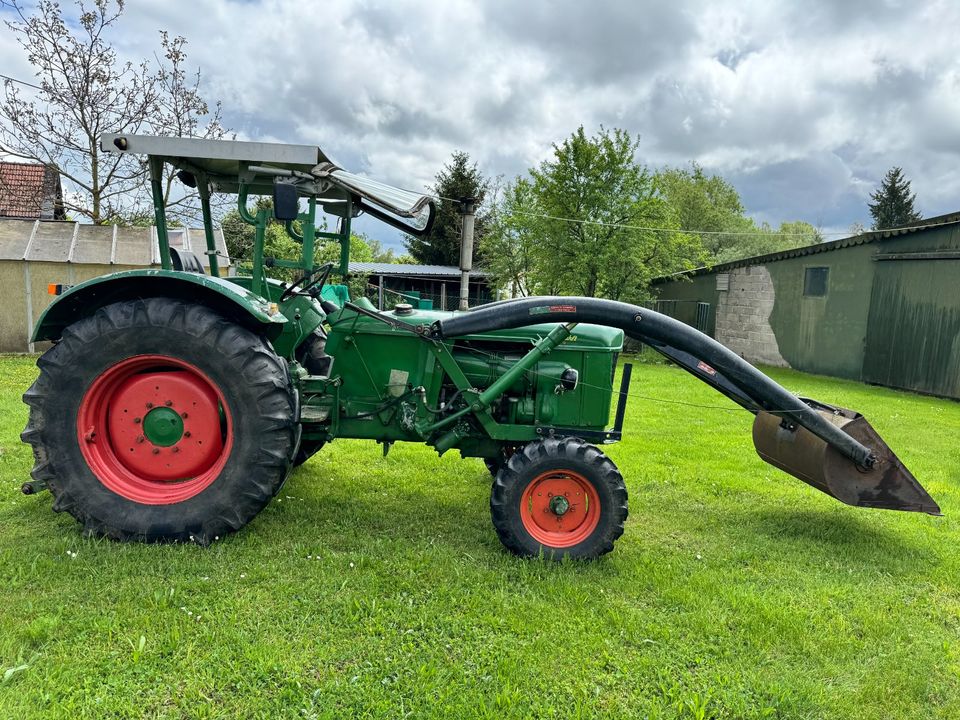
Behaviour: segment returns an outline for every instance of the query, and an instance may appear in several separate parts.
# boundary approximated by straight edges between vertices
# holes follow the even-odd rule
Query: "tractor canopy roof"
[[[100,137],[100,147],[104,152],[146,155],[178,168],[180,179],[189,185],[206,180],[214,192],[237,194],[243,189],[250,194],[270,195],[277,180],[295,185],[300,195],[315,197],[327,213],[343,216],[349,196],[361,200],[352,204],[354,215],[365,209],[384,221],[408,231],[422,231],[429,226],[435,207],[433,199],[427,195],[394,187],[346,171],[338,167],[318,146],[105,133]]]

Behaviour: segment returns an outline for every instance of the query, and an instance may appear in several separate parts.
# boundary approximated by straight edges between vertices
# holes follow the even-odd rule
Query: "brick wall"
[[[780,353],[777,341],[769,321],[775,299],[775,290],[770,274],[763,265],[734,268],[729,273],[729,290],[720,292],[716,313],[716,339],[749,362],[785,367],[789,366]]]

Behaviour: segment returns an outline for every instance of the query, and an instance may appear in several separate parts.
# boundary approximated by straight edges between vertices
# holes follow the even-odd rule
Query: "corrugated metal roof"
[[[126,227],[90,225],[63,221],[40,221],[0,219],[0,260],[88,264],[148,266],[161,264],[155,227]],[[178,228],[169,230],[169,239],[172,247],[194,252],[205,266],[209,266],[203,229]],[[228,253],[221,229],[216,229],[215,241],[218,252],[224,256]]]
[[[895,237],[937,228],[960,224],[960,211],[921,220],[899,228],[879,231],[871,231],[841,239],[732,261],[708,267],[702,267],[657,278],[651,281],[655,284],[668,281],[676,277],[685,275],[694,276],[727,271],[735,268],[769,263],[791,258],[832,251],[848,247],[874,243]]]
[[[460,269],[455,266],[421,265],[414,264],[351,262],[349,266],[350,273],[364,273],[376,275],[425,277],[459,279],[461,275]],[[470,272],[470,277],[487,277],[487,272],[480,270],[474,270]]]

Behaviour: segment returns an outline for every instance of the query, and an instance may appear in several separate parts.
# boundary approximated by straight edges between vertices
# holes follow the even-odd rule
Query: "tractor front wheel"
[[[502,543],[516,555],[534,557],[539,555],[558,560],[563,558],[592,559],[611,551],[615,541],[623,532],[627,511],[627,493],[623,479],[613,462],[596,447],[576,438],[551,439],[531,442],[515,453],[496,475],[491,497],[491,512],[494,525]]]
[[[271,500],[289,472],[296,433],[295,401],[286,366],[264,339],[201,305],[167,298],[157,297],[111,304],[65,328],[61,340],[39,359],[40,376],[24,396],[31,415],[21,438],[32,445],[35,461],[32,477],[46,483],[54,496],[54,511],[67,511],[83,524],[87,533],[123,540],[209,542],[244,526]]]

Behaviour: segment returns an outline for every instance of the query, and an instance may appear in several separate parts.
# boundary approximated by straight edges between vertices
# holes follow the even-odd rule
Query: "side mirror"
[[[299,212],[299,195],[296,186],[290,183],[274,182],[273,193],[274,217],[279,221],[291,221],[296,220]]]

